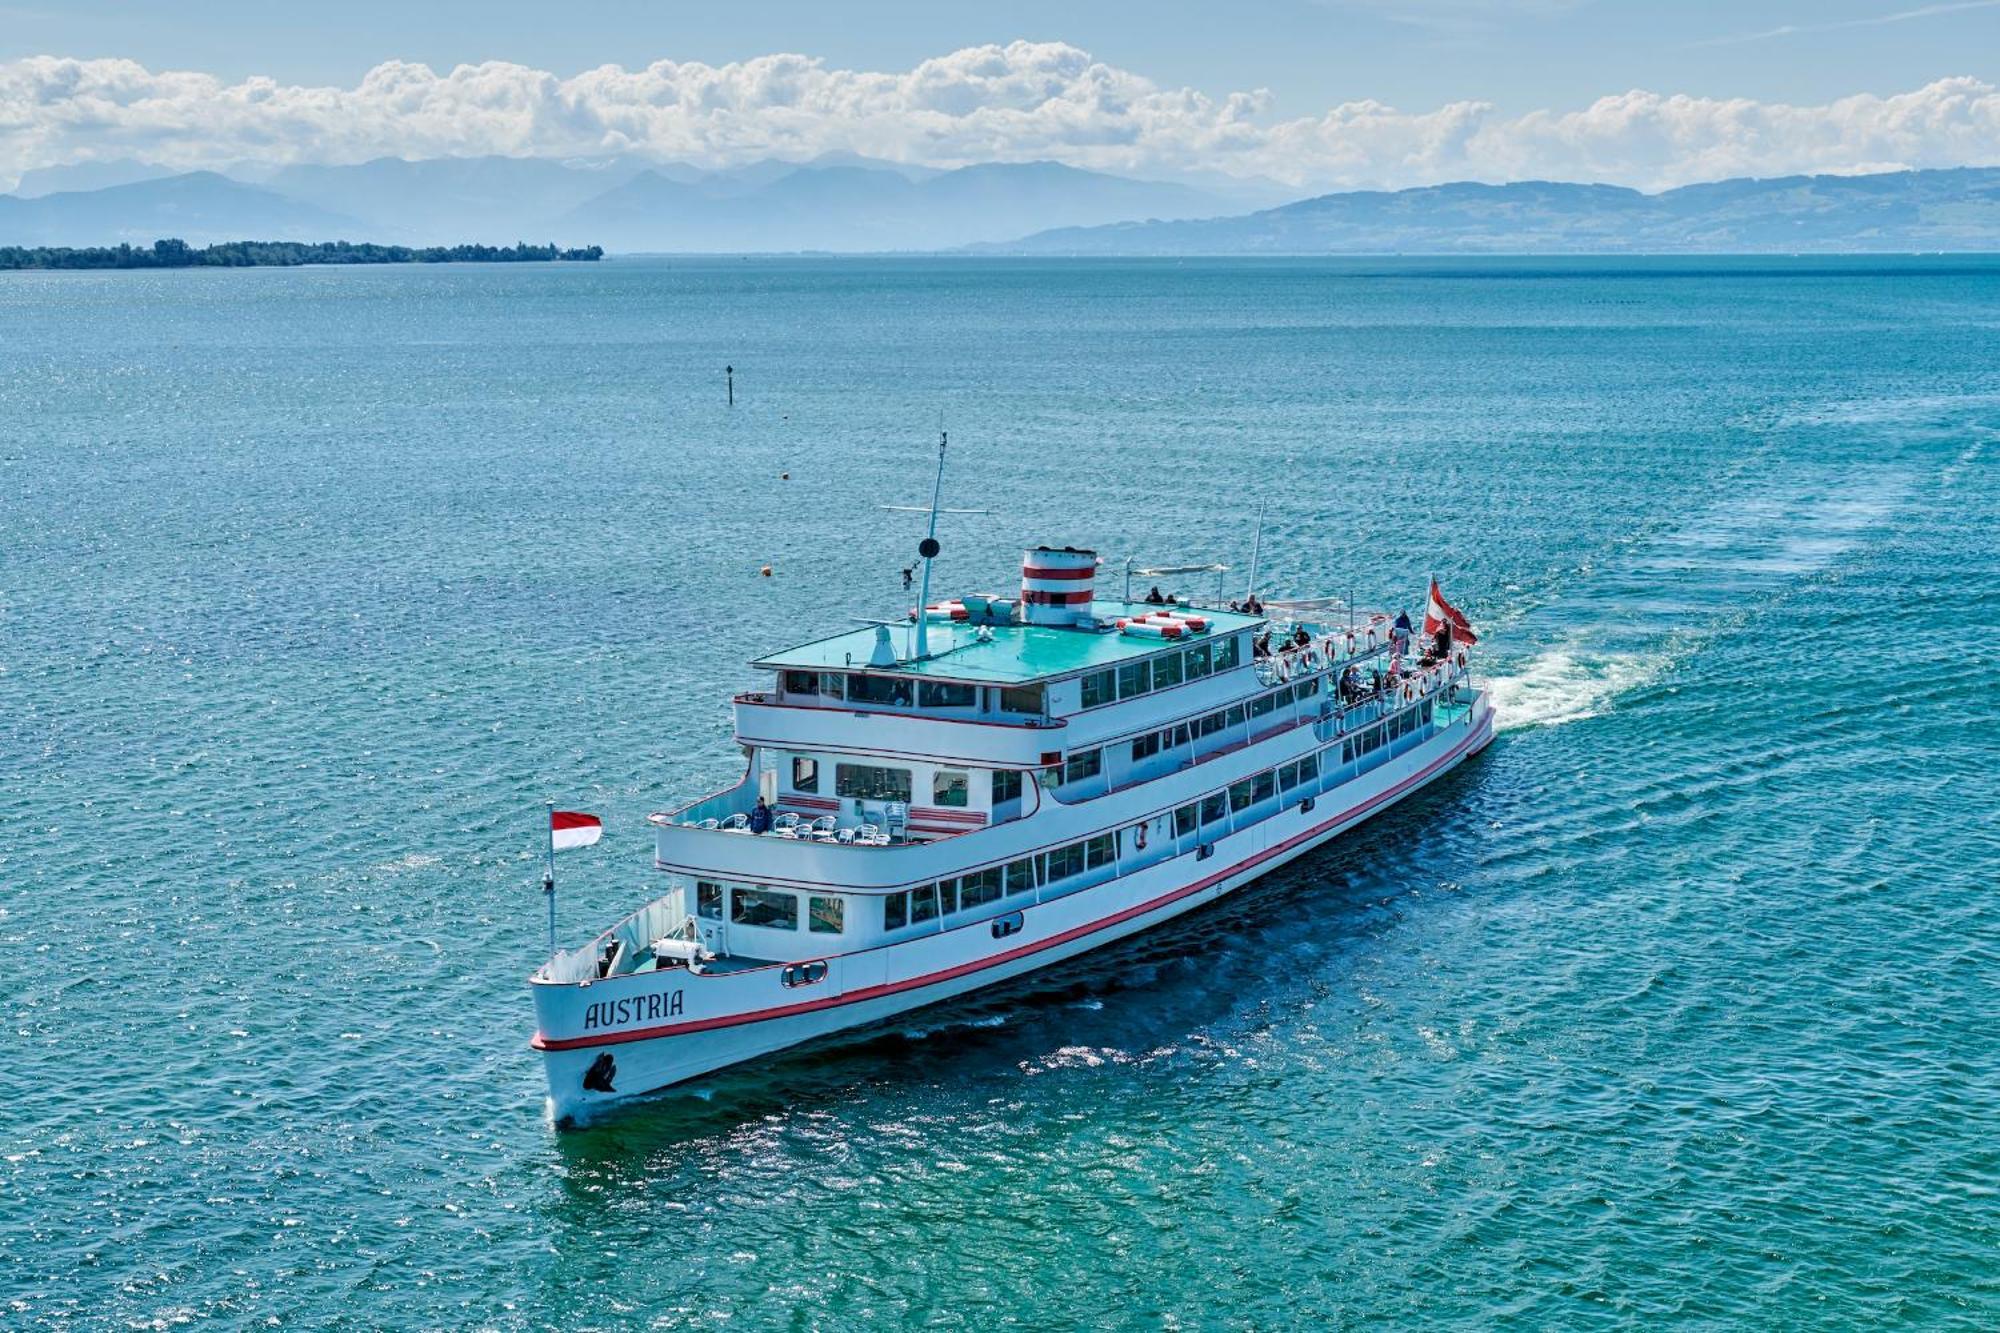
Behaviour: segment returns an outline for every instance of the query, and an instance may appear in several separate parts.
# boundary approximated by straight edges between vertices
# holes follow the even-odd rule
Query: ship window
[[[1022,773],[1014,770],[1000,770],[992,773],[991,792],[991,802],[997,804],[1008,801],[1018,800],[1022,796],[1023,782]]]
[[[919,684],[918,701],[920,706],[927,708],[955,708],[970,707],[976,704],[976,690],[973,686],[946,682],[925,681]]]
[[[838,673],[822,673],[820,680],[820,692],[825,696],[831,698],[845,698],[845,676]]]
[[[1239,704],[1227,709],[1225,715],[1227,727],[1232,728],[1242,726],[1246,719],[1245,707]]]
[[[1182,723],[1172,729],[1172,738],[1169,742],[1170,745],[1178,747],[1185,746],[1190,743],[1193,733],[1190,724]]]
[[[1299,766],[1295,763],[1290,763],[1282,766],[1279,770],[1279,784],[1282,789],[1289,790],[1297,785],[1299,780]]]
[[[1293,686],[1288,685],[1275,692],[1274,697],[1277,707],[1288,707],[1294,700]]]
[[[1275,776],[1272,771],[1268,770],[1254,776],[1253,803],[1267,800],[1275,794],[1276,789]]]
[[[909,919],[913,923],[929,921],[934,919],[939,915],[937,889],[937,885],[924,885],[909,891],[910,903]]]
[[[1250,716],[1255,717],[1265,716],[1272,712],[1278,701],[1276,693],[1268,693],[1259,696],[1250,703]]]
[[[819,677],[817,673],[805,671],[786,671],[783,678],[783,691],[788,694],[813,695],[818,694]]]
[[[855,674],[849,677],[847,693],[848,700],[908,707],[912,701],[911,683],[907,680],[884,676]]]
[[[1192,833],[1196,829],[1198,806],[1194,802],[1175,809],[1174,820],[1175,833],[1177,837]]]
[[[1245,779],[1231,785],[1228,790],[1229,805],[1232,812],[1242,811],[1250,806],[1253,800],[1253,783],[1251,779]]]
[[[1033,858],[1025,858],[1010,863],[1005,871],[1006,893],[1010,895],[1033,891],[1035,887],[1035,863]]]
[[[1116,674],[1110,668],[1083,676],[1081,684],[1081,706],[1085,708],[1094,707],[1116,701]]]
[[[1035,685],[1003,687],[1000,692],[1000,706],[1003,711],[1031,715],[1041,715],[1045,710],[1045,694],[1043,685]],[[1087,690],[1090,677],[1085,679]]]
[[[805,793],[818,792],[818,765],[815,759],[804,757],[793,757],[792,762],[791,786],[794,791]]]
[[[1201,718],[1198,724],[1199,734],[1204,737],[1219,733],[1223,730],[1225,723],[1225,713],[1217,712]]]
[[[1433,711],[1433,702],[1427,699],[1421,706],[1421,714],[1423,723],[1427,725],[1432,721]]]
[[[1302,700],[1316,696],[1319,692],[1321,681],[1319,677],[1315,676],[1298,682],[1294,687],[1297,699]]]
[[[1219,672],[1236,667],[1240,661],[1240,635],[1231,635],[1215,642],[1213,657],[1214,671]]]
[[[697,881],[697,911],[699,916],[709,919],[720,920],[723,915],[723,887],[719,884],[707,881]]]
[[[962,877],[959,887],[959,910],[966,910],[997,901],[1002,897],[1001,871],[999,867],[993,867]]]
[[[1064,781],[1073,783],[1100,774],[1102,766],[1102,757],[1101,750],[1093,749],[1073,753],[1068,756],[1065,768]]]
[[[939,881],[936,887],[938,891],[941,914],[948,916],[958,910],[958,882],[955,878]]]
[[[1154,658],[1152,682],[1154,690],[1169,688],[1181,684],[1183,679],[1183,654],[1173,653]]]
[[[732,896],[731,919],[734,924],[777,929],[796,930],[798,926],[798,903],[796,895],[765,890],[737,888]]]
[[[940,807],[966,807],[969,802],[969,779],[966,771],[950,770],[936,770],[933,775],[933,805]]]
[[[1354,743],[1351,738],[1343,742],[1342,757],[1342,762],[1347,763],[1352,762],[1354,757]]]
[[[1201,820],[1203,824],[1215,823],[1223,819],[1227,812],[1227,801],[1224,793],[1218,792],[1204,797],[1201,803]]]
[[[809,898],[809,929],[811,933],[840,934],[844,927],[844,898],[814,895]]]
[[[1211,673],[1211,659],[1210,646],[1205,643],[1191,648],[1184,654],[1185,662],[1185,678],[1190,681],[1203,678]]]
[[[1119,698],[1127,699],[1148,693],[1150,686],[1150,673],[1149,664],[1143,660],[1123,665],[1118,670]]]
[[[1131,749],[1131,756],[1134,762],[1151,757],[1159,753],[1161,746],[1161,735],[1157,733],[1150,733],[1134,739]]]
[[[1086,867],[1097,868],[1112,864],[1116,856],[1116,839],[1114,834],[1101,834],[1088,839],[1084,845]]]
[[[911,798],[912,784],[910,770],[838,762],[836,766],[836,792],[840,797],[908,802]]]
[[[1299,761],[1297,766],[1299,780],[1303,783],[1316,783],[1320,773],[1319,753],[1315,752]]]
[[[898,930],[907,924],[909,898],[907,892],[898,892],[884,897],[884,930]]]
[[[1084,868],[1084,844],[1078,843],[1049,852],[1046,857],[1044,883],[1052,883],[1080,873]]]

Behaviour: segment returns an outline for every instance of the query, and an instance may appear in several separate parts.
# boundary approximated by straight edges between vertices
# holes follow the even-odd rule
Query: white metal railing
[[[674,891],[645,905],[582,946],[557,952],[535,974],[536,980],[565,984],[597,979],[599,960],[605,948],[614,937],[623,941],[627,956],[657,939],[677,934],[689,919],[679,891]]]

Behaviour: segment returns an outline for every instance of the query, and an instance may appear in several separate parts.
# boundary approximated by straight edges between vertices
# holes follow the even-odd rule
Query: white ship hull
[[[1415,747],[1312,798],[1310,810],[1291,803],[1265,819],[1210,841],[1205,852],[1190,850],[1091,886],[1045,899],[1008,898],[1004,915],[1019,918],[1019,929],[999,939],[991,915],[921,937],[816,961],[824,975],[801,985],[795,963],[722,970],[670,969],[577,982],[538,977],[534,986],[539,1030],[534,1043],[545,1059],[552,1115],[558,1124],[579,1122],[604,1106],[671,1086],[761,1056],[868,1025],[1026,975],[1172,920],[1284,865],[1436,780],[1485,747],[1493,735],[1493,709],[1482,691],[1462,720],[1436,730]]]

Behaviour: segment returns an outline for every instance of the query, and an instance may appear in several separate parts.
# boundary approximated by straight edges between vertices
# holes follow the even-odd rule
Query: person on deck
[[[1145,602],[1150,605],[1166,605],[1166,599],[1159,587],[1154,585],[1145,598]]]
[[[1292,639],[1292,647],[1300,649],[1308,647],[1311,642],[1311,637],[1307,630],[1301,625],[1295,629]]]
[[[748,818],[748,828],[754,834],[764,834],[770,830],[773,820],[773,813],[764,798],[760,796]]]
[[[1392,628],[1391,638],[1397,655],[1408,654],[1412,635],[1412,624],[1406,612],[1399,612]]]

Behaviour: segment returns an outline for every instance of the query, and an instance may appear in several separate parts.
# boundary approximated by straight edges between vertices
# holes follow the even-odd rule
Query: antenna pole
[[[932,502],[930,507],[927,537],[920,549],[923,561],[923,569],[915,632],[915,657],[921,659],[927,655],[926,625],[932,561],[938,549],[935,535],[941,494],[942,479],[949,433],[941,429],[938,450],[938,461]]]

